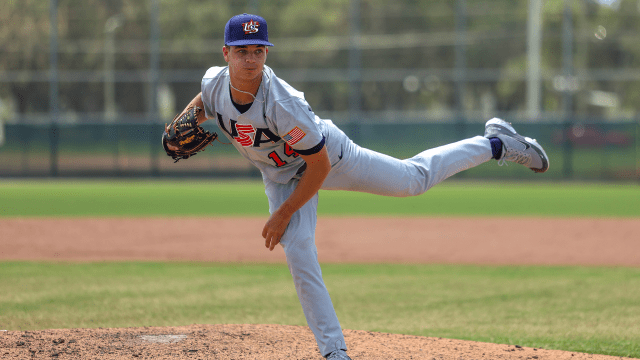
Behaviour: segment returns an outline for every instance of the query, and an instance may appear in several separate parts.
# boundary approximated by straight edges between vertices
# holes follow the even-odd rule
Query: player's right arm
[[[267,247],[271,252],[280,241],[294,213],[310,200],[320,189],[331,169],[331,165],[329,159],[326,147],[324,145],[321,150],[316,153],[308,155],[300,155],[305,161],[307,167],[296,188],[289,197],[270,217],[263,229],[262,235],[265,240],[265,247]]]

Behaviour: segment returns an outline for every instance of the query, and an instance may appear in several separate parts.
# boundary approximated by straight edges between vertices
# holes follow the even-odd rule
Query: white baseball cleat
[[[511,125],[511,124],[498,118],[493,118],[485,123],[485,138],[496,138],[500,139],[503,145],[502,150],[502,154],[498,162],[501,167],[506,161],[513,162],[526,166],[536,173],[542,173],[547,171],[549,167],[549,160],[544,150],[536,140],[519,135]]]

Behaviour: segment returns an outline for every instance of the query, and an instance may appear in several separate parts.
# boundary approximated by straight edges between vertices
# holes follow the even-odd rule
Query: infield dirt
[[[640,227],[640,219],[421,218],[321,218],[318,223],[316,242],[321,262],[386,263],[493,264],[640,266],[640,244],[632,234]],[[248,262],[285,262],[281,247],[271,253],[265,249],[260,234],[266,218],[255,218],[144,218],[128,219],[56,218],[0,219],[0,260],[67,261],[114,261],[118,260]],[[0,358],[15,359],[42,358],[69,359],[321,359],[311,332],[307,327],[249,324],[239,325],[194,325],[186,327],[97,329],[61,329],[34,331],[0,331]],[[600,360],[621,358],[616,357],[436,338],[344,330],[349,352],[353,359],[589,359]]]

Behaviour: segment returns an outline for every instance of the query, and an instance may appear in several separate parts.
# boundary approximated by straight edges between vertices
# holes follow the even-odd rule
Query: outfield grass
[[[442,265],[361,265],[325,264],[322,270],[343,328],[453,338],[640,358],[640,269],[567,267],[490,267]],[[53,328],[153,326],[187,325],[197,323],[252,323],[306,325],[286,265],[233,265],[190,263],[126,263],[64,264],[9,262],[0,265],[0,327],[9,330],[29,330]]]
[[[509,216],[640,217],[640,189],[637,184],[525,183],[450,181],[438,185],[421,196],[405,198],[392,198],[360,193],[340,191],[320,191],[319,215],[432,216]],[[268,206],[262,183],[254,181],[227,182],[217,181],[100,181],[3,181],[0,185],[0,217],[31,216],[215,216],[263,215],[268,214]]]

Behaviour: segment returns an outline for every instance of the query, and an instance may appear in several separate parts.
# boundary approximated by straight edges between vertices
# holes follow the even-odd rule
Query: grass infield
[[[324,264],[322,270],[343,328],[451,338],[640,358],[640,269],[624,268],[557,267],[506,267],[438,265],[368,265]],[[6,262],[0,265],[0,325],[6,330],[31,330],[48,328],[170,326],[214,323],[242,323],[306,325],[286,265],[178,263],[97,263],[81,264]]]

